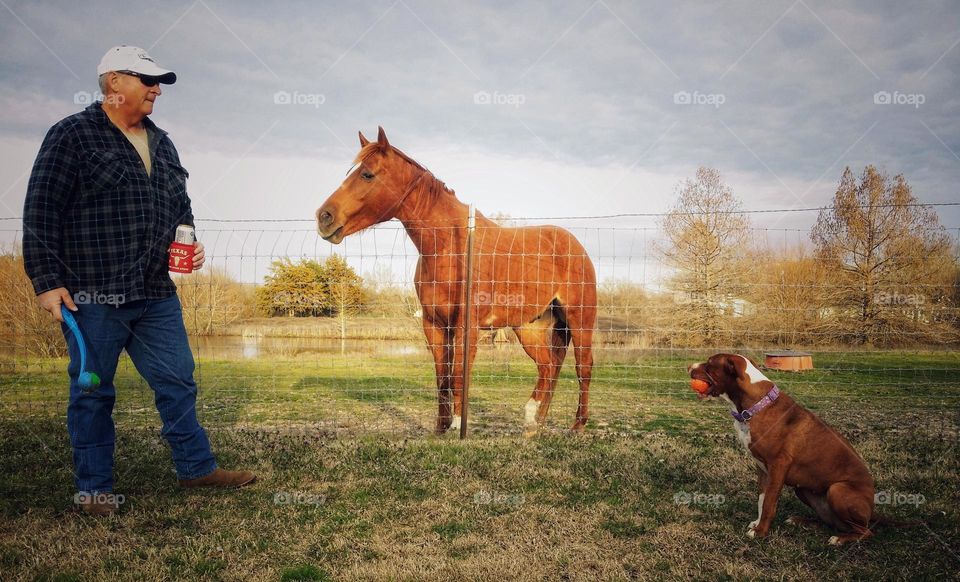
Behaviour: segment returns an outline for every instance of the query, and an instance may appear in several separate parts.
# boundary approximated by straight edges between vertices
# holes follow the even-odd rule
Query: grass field
[[[585,436],[568,435],[576,399],[573,377],[565,370],[547,429],[535,439],[520,438],[522,407],[532,387],[534,368],[514,351],[482,353],[474,379],[470,441],[430,435],[435,407],[431,364],[419,350],[403,355],[302,353],[262,360],[201,360],[197,375],[201,386],[200,411],[222,466],[253,468],[261,478],[253,487],[234,492],[185,492],[178,490],[149,390],[126,365],[118,376],[116,492],[125,496],[120,516],[101,521],[75,513],[69,448],[63,418],[63,361],[6,360],[0,369],[0,571],[4,580],[192,579],[317,580],[470,580],[789,579],[937,579],[955,577],[960,567],[960,462],[956,444],[960,414],[960,359],[956,353],[816,353],[817,370],[805,374],[769,373],[782,388],[844,432],[866,460],[887,503],[880,510],[896,518],[922,520],[924,525],[908,528],[886,527],[867,542],[838,548],[826,544],[830,531],[786,525],[786,516],[810,512],[786,489],[769,539],[754,541],[743,534],[757,513],[754,471],[733,435],[724,406],[697,402],[686,386],[684,364],[705,354],[609,352],[595,375],[591,424]]]

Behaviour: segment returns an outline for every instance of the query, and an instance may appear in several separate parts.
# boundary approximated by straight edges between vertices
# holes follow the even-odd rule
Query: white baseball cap
[[[156,77],[160,83],[169,84],[175,83],[177,78],[176,74],[170,70],[159,67],[146,51],[138,47],[122,45],[109,49],[102,58],[97,68],[98,75],[116,71],[131,71],[145,76]]]

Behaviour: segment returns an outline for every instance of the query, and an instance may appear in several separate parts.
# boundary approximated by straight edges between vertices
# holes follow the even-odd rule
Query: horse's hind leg
[[[538,370],[538,379],[534,390],[525,407],[524,437],[534,436],[546,420],[559,373],[565,356],[569,339],[562,321],[553,316],[552,309],[548,309],[540,318],[529,324],[513,328],[527,355],[536,363]]]
[[[576,371],[579,387],[579,399],[575,422],[571,429],[576,432],[582,432],[588,420],[589,414],[588,410],[589,390],[592,374],[593,361],[592,350],[592,341],[596,320],[596,289],[591,285],[584,285],[583,293],[578,304],[564,306],[567,325],[573,346],[576,365]]]

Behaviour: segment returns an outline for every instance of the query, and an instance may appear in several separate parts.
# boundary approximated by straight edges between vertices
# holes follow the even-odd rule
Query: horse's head
[[[316,211],[318,233],[325,240],[337,244],[347,236],[373,225],[394,218],[401,204],[412,189],[416,180],[425,172],[423,168],[390,145],[382,127],[380,127],[377,142],[369,142],[361,132],[359,136],[361,147],[345,180]]]

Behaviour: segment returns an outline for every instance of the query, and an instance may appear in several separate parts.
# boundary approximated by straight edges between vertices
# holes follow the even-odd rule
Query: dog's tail
[[[873,527],[878,525],[882,526],[905,527],[918,527],[926,524],[921,520],[896,520],[887,516],[874,512],[870,521],[870,526]]]

